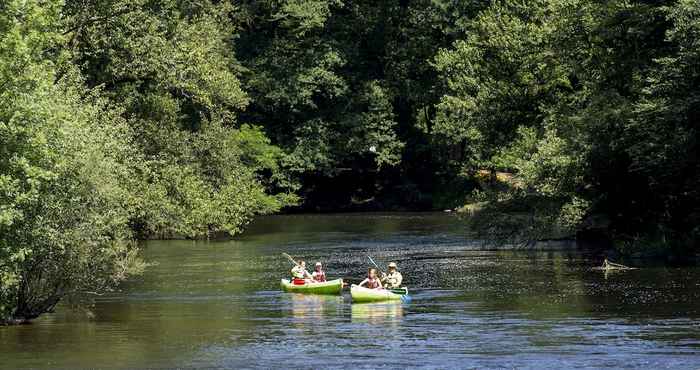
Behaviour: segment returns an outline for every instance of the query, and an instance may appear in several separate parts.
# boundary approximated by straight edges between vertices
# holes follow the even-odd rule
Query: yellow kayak
[[[353,284],[351,287],[351,293],[352,301],[357,303],[368,302],[395,301],[406,301],[408,298],[408,290],[405,288],[388,290],[386,289],[370,289]]]

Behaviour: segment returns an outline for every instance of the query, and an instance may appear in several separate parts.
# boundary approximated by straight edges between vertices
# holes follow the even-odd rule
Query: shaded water
[[[351,215],[277,216],[259,219],[244,236],[234,241],[199,242],[185,241],[155,241],[146,243],[144,256],[156,264],[143,277],[126,285],[121,293],[100,298],[92,310],[94,318],[63,308],[26,326],[0,328],[0,368],[88,367],[92,368],[175,367],[268,368],[352,367],[507,368],[700,368],[700,268],[651,267],[608,275],[588,269],[601,261],[578,251],[483,251],[468,240],[458,219],[441,214],[355,214]],[[320,260],[328,264],[328,275],[358,281],[368,265],[366,254],[371,254],[379,263],[397,261],[413,294],[411,304],[351,304],[349,295],[330,297],[287,294],[279,291],[279,281],[292,266],[279,254],[284,251],[312,262]]]

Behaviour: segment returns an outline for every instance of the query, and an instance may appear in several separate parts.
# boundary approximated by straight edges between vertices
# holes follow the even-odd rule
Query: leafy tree
[[[609,215],[612,236],[635,249],[635,240],[652,238],[658,246],[664,246],[668,236],[687,246],[695,245],[698,236],[680,237],[687,232],[698,233],[686,220],[697,217],[697,197],[688,184],[697,182],[697,166],[694,117],[695,73],[689,66],[697,62],[692,51],[697,42],[697,8],[695,4],[634,1],[580,2],[549,0],[528,7],[517,1],[497,1],[473,20],[472,34],[436,56],[435,65],[445,82],[447,92],[437,107],[435,133],[453,144],[463,139],[463,164],[471,171],[483,166],[515,172],[517,180],[508,195],[494,194],[481,216],[481,228],[525,238],[543,237],[546,224],[567,229],[573,233],[589,227],[588,216],[598,213]],[[498,228],[506,220],[498,213],[504,211],[531,214],[530,222],[518,222],[510,227]],[[524,226],[526,233],[507,231]]]
[[[626,123],[624,134],[625,152],[630,157],[629,172],[645,180],[641,184],[643,193],[636,208],[638,220],[625,231],[633,236],[638,236],[641,230],[652,231],[661,243],[683,243],[697,246],[700,241],[700,196],[697,185],[700,181],[698,158],[698,121],[700,117],[700,72],[697,67],[700,63],[700,4],[693,1],[680,1],[666,11],[666,19],[674,25],[666,31],[666,41],[674,46],[671,53],[653,60],[654,66],[646,71],[644,83],[640,98],[634,103],[630,120]]]
[[[461,26],[470,15],[481,6],[481,2],[421,1],[411,2],[337,1],[265,1],[243,2],[234,22],[241,25],[240,39],[236,41],[237,54],[246,71],[241,77],[252,103],[240,117],[242,121],[262,125],[273,141],[289,152],[288,167],[302,179],[301,191],[308,207],[331,200],[331,207],[343,206],[355,199],[375,199],[375,204],[380,202],[412,204],[425,193],[433,191],[435,174],[449,178],[444,162],[431,145],[430,138],[419,126],[431,124],[425,121],[439,95],[430,61],[440,47],[449,45],[453,37],[461,32]],[[325,195],[324,189],[333,189]]]
[[[237,76],[238,63],[233,58],[231,43],[234,36],[228,15],[235,9],[226,3],[216,4],[206,0],[187,2],[169,2],[105,0],[98,2],[71,1],[66,4],[66,18],[75,64],[79,66],[91,86],[102,86],[107,97],[122,107],[146,160],[142,173],[144,201],[138,215],[132,222],[142,235],[180,235],[196,237],[220,231],[236,234],[255,214],[275,211],[297,201],[292,194],[294,183],[281,173],[280,164],[285,155],[265,141],[258,140],[255,147],[239,146],[239,136],[252,134],[252,127],[239,132],[236,128],[236,114],[248,104],[249,99],[243,91]],[[266,161],[257,163],[246,162],[243,158],[267,155]],[[273,186],[278,195],[267,195],[263,181]],[[267,153],[245,153],[246,149]]]
[[[130,232],[128,222],[134,204],[133,167],[139,156],[131,149],[131,133],[117,110],[99,96],[99,92],[82,89],[83,82],[73,68],[62,63],[65,57],[59,48],[62,38],[57,20],[61,10],[61,2],[29,1],[11,1],[4,4],[0,18],[0,322],[28,321],[53,308],[62,297],[105,292],[130,275],[140,272],[145,265],[136,257],[136,248],[129,242]]]
[[[268,140],[258,127],[235,124],[236,114],[249,103],[236,75],[237,64],[230,53],[232,35],[228,22],[232,6],[205,1],[195,2],[109,1],[10,1],[0,5],[0,218],[0,322],[22,322],[52,310],[62,298],[104,293],[145,267],[132,241],[135,236],[174,235],[201,237],[214,232],[238,233],[255,214],[272,212],[296,202],[295,185],[281,166],[285,154]]]

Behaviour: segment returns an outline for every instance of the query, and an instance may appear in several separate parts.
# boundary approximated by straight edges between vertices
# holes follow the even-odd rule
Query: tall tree
[[[518,1],[497,1],[473,20],[471,35],[438,55],[435,64],[446,84],[447,92],[437,107],[435,133],[452,141],[464,140],[465,166],[472,170],[484,166],[515,172],[517,181],[511,195],[494,197],[493,215],[505,210],[540,214],[542,222],[516,222],[515,227],[526,226],[534,237],[542,236],[542,227],[554,224],[573,232],[587,227],[587,216],[600,213],[608,215],[614,238],[634,247],[630,251],[646,248],[640,240],[654,240],[649,245],[664,246],[667,240],[684,240],[678,244],[696,245],[697,231],[685,221],[697,216],[697,197],[687,184],[697,182],[696,139],[694,97],[697,89],[672,76],[682,73],[693,81],[695,73],[687,67],[696,62],[691,51],[697,40],[697,8],[686,2],[673,3],[620,0],[606,3],[548,0],[526,5]],[[495,227],[487,222],[483,227],[501,232],[509,229]]]
[[[239,67],[234,57],[232,46],[235,30],[229,20],[234,8],[226,3],[214,3],[207,0],[182,2],[141,0],[137,1],[105,0],[97,2],[76,0],[67,2],[65,9],[67,29],[75,64],[80,66],[90,86],[100,86],[115,104],[122,106],[147,161],[142,173],[144,201],[138,217],[133,220],[134,226],[146,234],[199,236],[218,231],[225,231],[234,234],[255,214],[274,211],[285,205],[294,203],[293,184],[278,169],[283,154],[265,140],[245,141],[257,135],[255,126],[237,130],[236,118],[238,113],[248,105],[249,98],[242,90],[237,74]],[[269,195],[264,182],[274,194]],[[271,159],[259,161],[263,156]]]
[[[145,265],[136,257],[136,248],[129,242],[130,236],[128,221],[132,214],[135,190],[134,169],[140,157],[132,148],[131,133],[119,111],[99,96],[99,91],[85,89],[77,71],[68,63],[61,47],[64,40],[60,27],[61,1],[18,1],[5,2],[0,11],[0,323],[30,320],[54,308],[62,297],[106,292],[131,274],[140,272]]]

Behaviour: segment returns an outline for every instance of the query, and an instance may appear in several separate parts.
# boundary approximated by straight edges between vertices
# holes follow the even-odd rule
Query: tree
[[[62,297],[106,292],[131,274],[140,272],[145,265],[136,257],[136,247],[128,242],[130,235],[128,222],[133,206],[133,168],[139,156],[131,150],[131,133],[117,110],[98,96],[100,92],[83,89],[80,77],[72,67],[61,62],[66,58],[59,48],[62,41],[59,25],[60,2],[28,1],[10,1],[0,12],[0,227],[0,322],[19,322],[32,319],[53,308]]]
[[[285,155],[265,141],[260,139],[254,148],[239,146],[238,137],[255,129],[248,127],[243,132],[236,129],[236,115],[248,105],[249,98],[243,91],[237,75],[240,67],[233,56],[232,43],[235,33],[229,19],[234,8],[226,3],[216,3],[206,0],[187,2],[167,1],[163,2],[106,0],[98,2],[71,1],[66,4],[66,23],[74,64],[80,66],[90,86],[100,87],[113,103],[121,106],[145,159],[145,164],[141,171],[143,202],[132,224],[143,235],[202,237],[220,231],[236,235],[254,214],[272,212],[297,201],[292,193],[295,185],[282,172],[279,165]],[[247,162],[242,158],[260,154],[246,153],[246,149],[268,152],[268,161],[256,163]],[[274,190],[276,194],[268,194],[266,189]]]
[[[700,196],[697,185],[700,181],[700,165],[698,161],[698,124],[700,116],[700,72],[697,67],[700,63],[700,4],[694,1],[680,1],[665,12],[665,19],[673,25],[666,30],[666,41],[673,45],[672,52],[653,60],[653,67],[646,71],[644,83],[640,98],[634,103],[630,120],[626,124],[624,134],[625,150],[630,159],[629,171],[645,180],[642,186],[644,205],[637,208],[639,220],[625,231],[633,237],[639,236],[639,230],[646,230],[654,236],[658,244],[700,245]]]
[[[337,208],[352,206],[354,200],[375,200],[363,203],[381,207],[399,206],[429,207],[436,173],[446,178],[445,161],[434,153],[430,138],[422,128],[426,115],[439,95],[435,87],[435,73],[429,62],[440,47],[449,45],[453,36],[461,32],[460,26],[482,3],[474,2],[421,0],[413,2],[339,1],[266,1],[243,2],[233,21],[241,27],[240,38],[236,43],[236,53],[245,69],[242,78],[244,89],[249,93],[251,103],[239,118],[244,122],[262,125],[274,143],[289,153],[288,166],[302,181],[301,193],[308,207]]]
[[[295,186],[281,166],[285,154],[268,140],[258,127],[236,124],[236,114],[249,102],[236,75],[237,64],[231,56],[231,30],[226,27],[232,7],[209,2],[93,1],[51,1],[9,1],[0,6],[0,228],[0,322],[23,322],[53,309],[60,299],[105,293],[117,286],[122,280],[145,269],[145,264],[138,258],[134,238],[154,235],[204,237],[214,232],[239,233],[254,215],[272,212],[296,202]]]
[[[517,1],[497,1],[473,20],[471,35],[436,56],[435,65],[445,82],[448,91],[437,107],[435,134],[452,143],[464,140],[463,162],[468,171],[483,166],[515,172],[517,181],[507,194],[494,194],[488,207],[481,214],[482,228],[509,233],[510,228],[499,228],[485,213],[497,221],[504,221],[499,212],[524,212],[533,216],[530,222],[516,222],[515,228],[524,226],[532,232],[509,234],[527,238],[543,237],[542,229],[547,225],[563,227],[573,233],[589,227],[586,217],[598,213],[607,214],[610,221],[610,237],[622,241],[617,245],[631,253],[646,248],[639,240],[645,238],[658,246],[697,245],[697,236],[680,237],[685,234],[697,235],[697,231],[686,221],[697,216],[697,196],[689,184],[697,182],[695,114],[696,74],[691,66],[697,63],[693,50],[697,42],[697,6],[686,2],[670,4],[623,0],[605,3],[550,0],[526,5]],[[666,243],[670,235],[679,242]]]

